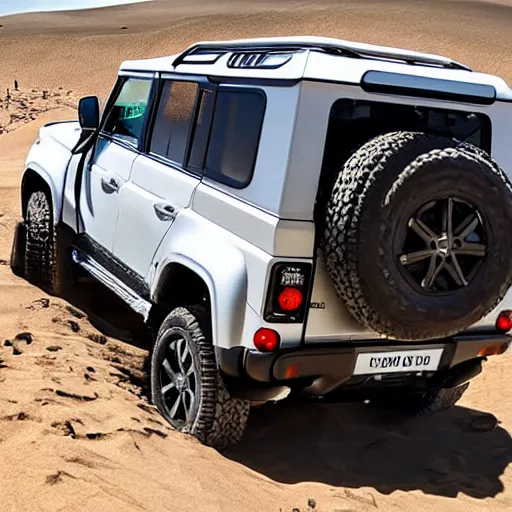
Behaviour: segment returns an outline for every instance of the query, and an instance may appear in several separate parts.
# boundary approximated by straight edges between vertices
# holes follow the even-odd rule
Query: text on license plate
[[[438,349],[400,351],[395,351],[368,353],[362,353],[358,355],[353,375],[375,374],[404,372],[437,371],[443,351],[443,347]]]

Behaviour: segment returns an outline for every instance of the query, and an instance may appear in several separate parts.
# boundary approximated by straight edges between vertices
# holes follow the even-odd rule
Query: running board
[[[119,297],[132,309],[143,316],[146,322],[148,319],[151,307],[151,303],[142,298],[111,273],[99,264],[86,253],[78,249],[72,249],[72,258],[74,262],[84,269],[93,277],[116,294]]]

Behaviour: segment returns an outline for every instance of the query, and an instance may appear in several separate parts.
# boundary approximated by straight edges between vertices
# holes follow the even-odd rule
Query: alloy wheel
[[[465,201],[454,197],[450,197],[430,202],[420,208],[414,216],[409,219],[399,258],[399,262],[402,268],[407,271],[409,279],[425,293],[442,293],[451,292],[468,286],[475,276],[487,252],[485,230],[481,215],[476,208]]]

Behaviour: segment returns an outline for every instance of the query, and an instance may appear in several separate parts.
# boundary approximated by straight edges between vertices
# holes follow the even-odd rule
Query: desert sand
[[[24,160],[40,126],[49,121],[76,118],[75,104],[79,95],[93,93],[105,98],[113,83],[119,63],[125,59],[156,56],[174,52],[196,40],[283,34],[319,34],[443,53],[484,71],[512,80],[512,2],[418,1],[319,1],[315,2],[224,0],[158,0],[152,3],[79,12],[36,14],[0,18],[0,290],[0,511],[208,511],[287,512],[448,511],[512,511],[512,404],[508,390],[512,354],[490,360],[456,409],[432,417],[406,421],[359,404],[296,404],[285,402],[253,410],[243,444],[221,454],[171,430],[148,403],[145,375],[148,335],[138,318],[98,285],[80,284],[68,298],[52,298],[11,274],[8,263],[14,225],[20,214],[19,183]],[[15,78],[21,90],[12,91]],[[4,91],[11,88],[8,102]]]

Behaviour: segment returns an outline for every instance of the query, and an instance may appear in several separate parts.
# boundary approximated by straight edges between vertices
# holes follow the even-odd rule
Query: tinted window
[[[215,92],[208,90],[203,90],[201,94],[197,117],[194,131],[193,140],[188,165],[190,169],[202,172],[204,165],[205,156],[211,124],[215,103]]]
[[[139,141],[143,131],[151,85],[151,80],[129,78],[123,85],[116,101],[106,120],[103,130],[104,132],[135,144]]]
[[[163,86],[152,135],[150,152],[156,154],[183,165],[186,157],[186,151],[191,127],[193,120],[198,87],[197,83],[178,81],[174,82],[166,81]]]
[[[263,94],[255,91],[220,91],[217,98],[205,168],[205,174],[215,179],[235,187],[240,188],[248,184],[251,178],[256,157],[265,108],[265,98]]]

